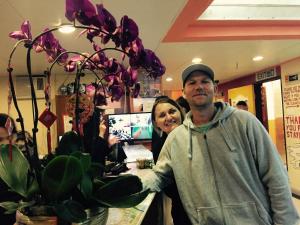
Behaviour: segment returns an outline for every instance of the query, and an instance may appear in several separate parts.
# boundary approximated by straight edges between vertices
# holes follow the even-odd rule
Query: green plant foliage
[[[18,209],[19,205],[18,203],[9,201],[5,201],[7,202],[2,202],[1,201],[0,206],[6,210],[5,213],[6,214],[11,214],[13,213]]]
[[[56,201],[60,199],[66,199],[69,195],[72,189],[81,181],[83,174],[83,170],[80,161],[76,157],[72,156],[67,156],[63,155],[56,157],[47,165],[42,174],[42,188],[45,195],[48,200],[52,201]]]
[[[0,176],[5,183],[15,192],[19,194],[24,197],[28,197],[28,193],[27,182],[28,176],[29,164],[27,160],[19,149],[15,146],[11,146],[12,148],[12,156],[13,160],[11,162],[9,155],[9,145],[0,145]]]
[[[147,196],[148,192],[142,192],[142,184],[140,180],[137,176],[131,175],[123,175],[125,176],[120,176],[110,181],[99,187],[95,194],[96,199],[103,204],[109,207],[131,207],[136,205],[140,202]]]
[[[86,153],[81,153],[83,152],[76,151],[71,154],[71,156],[73,156],[79,159],[81,163],[83,171],[85,172],[88,171],[91,166],[91,162],[92,163],[90,154]]]
[[[84,209],[78,202],[70,200],[66,200],[68,201],[65,201],[61,204],[55,204],[55,211],[58,216],[62,219],[69,222],[73,222],[78,223],[83,222],[86,218],[87,216],[85,211],[84,210]]]
[[[119,196],[115,198],[107,198],[106,201],[103,197],[100,202],[104,205],[108,207],[121,208],[129,208],[137,205],[145,199],[148,195],[150,191],[149,190],[145,190],[145,191],[140,192],[130,195],[125,195],[121,197]]]
[[[82,145],[81,140],[79,135],[72,131],[69,131],[64,134],[61,139],[56,150],[56,154],[59,155],[69,155],[74,152],[78,151],[82,151]]]

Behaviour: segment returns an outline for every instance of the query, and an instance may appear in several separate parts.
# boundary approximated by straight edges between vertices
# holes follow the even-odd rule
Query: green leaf
[[[93,176],[91,177],[99,177],[100,175],[100,171],[104,171],[104,166],[102,164],[94,162],[92,162],[88,172]]]
[[[81,192],[86,199],[88,199],[92,194],[93,188],[93,184],[91,178],[88,174],[84,174],[81,181],[80,186],[80,188]]]
[[[27,160],[24,156],[22,152],[15,146],[12,146],[12,161],[10,160],[9,155],[9,145],[1,145],[0,148],[0,176],[3,181],[15,192],[19,194],[24,197],[27,197],[28,193],[27,192],[27,177],[29,168],[29,164]]]
[[[89,153],[84,153],[77,151],[75,153],[74,151],[71,155],[79,159],[81,163],[84,173],[85,172],[89,170],[91,166],[91,157]]]
[[[78,151],[82,151],[82,145],[80,136],[76,133],[72,131],[68,131],[70,132],[66,132],[62,137],[56,150],[56,154],[59,155],[69,155],[74,152]]]
[[[142,184],[138,176],[132,175],[125,175],[123,176],[119,176],[103,185],[95,191],[94,196],[101,203],[106,205],[110,207],[131,207],[136,205],[139,203],[147,196],[148,192],[142,192]]]
[[[112,178],[114,180],[112,180],[108,182],[97,190],[97,196],[101,199],[105,198],[109,198],[112,196],[117,197],[121,197],[133,194],[141,191],[142,189],[142,184],[140,179],[138,176],[127,174],[129,175],[125,175]]]
[[[61,218],[66,221],[71,222],[79,223],[84,221],[85,220],[87,216],[85,211],[84,210],[84,209],[78,202],[70,200],[66,200],[68,201],[65,201],[61,204],[55,204],[54,207],[56,213],[59,218]]]
[[[44,193],[48,200],[55,201],[61,199],[66,199],[70,194],[72,189],[78,185],[82,178],[83,172],[80,161],[76,157],[72,156],[57,156],[47,165],[42,174],[42,188]]]
[[[143,201],[146,198],[150,191],[149,190],[145,190],[145,191],[140,192],[130,195],[116,198],[106,199],[100,199],[100,202],[108,207],[119,208],[128,208],[133,207],[137,205]]]
[[[6,210],[5,213],[6,214],[10,214],[15,213],[19,206],[19,203],[15,202],[7,201],[3,202],[1,202],[0,205],[0,207],[4,208]]]

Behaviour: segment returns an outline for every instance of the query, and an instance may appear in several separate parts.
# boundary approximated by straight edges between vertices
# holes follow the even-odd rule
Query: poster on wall
[[[284,113],[285,127],[285,132],[287,155],[287,161],[288,171],[290,179],[293,192],[300,195],[300,181],[299,176],[300,178],[300,82],[298,79],[298,74],[291,74],[285,76],[282,83]]]

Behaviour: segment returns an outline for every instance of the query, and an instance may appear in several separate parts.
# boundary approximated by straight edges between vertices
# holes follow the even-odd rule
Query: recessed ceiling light
[[[253,61],[260,61],[265,57],[261,56],[255,56],[254,58],[253,56]]]
[[[196,64],[201,62],[202,60],[203,59],[197,57],[192,59],[192,63]]]
[[[72,25],[66,24],[68,25],[61,25],[59,29],[58,29],[61,33],[65,33],[66,34],[74,32],[76,28]]]
[[[168,77],[166,79],[167,82],[171,82],[173,79],[174,78]]]

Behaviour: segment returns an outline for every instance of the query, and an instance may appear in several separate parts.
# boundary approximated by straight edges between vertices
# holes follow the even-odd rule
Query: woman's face
[[[2,127],[0,127],[0,144],[9,144],[9,136],[6,128]]]
[[[174,129],[182,123],[181,118],[180,112],[176,107],[169,103],[160,103],[156,106],[155,111],[155,120],[156,126],[162,130],[164,132],[168,134]]]

